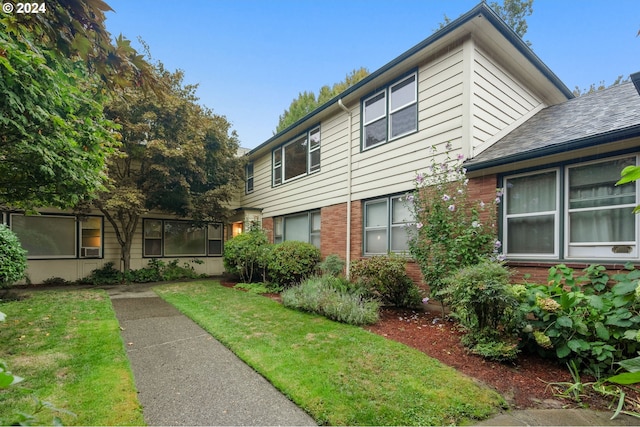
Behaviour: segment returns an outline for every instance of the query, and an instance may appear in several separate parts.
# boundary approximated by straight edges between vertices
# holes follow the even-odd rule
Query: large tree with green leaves
[[[104,26],[104,12],[112,9],[101,0],[54,0],[43,4],[46,10],[31,14],[0,14],[0,205],[29,209],[41,206],[73,207],[103,187],[105,162],[115,146],[115,127],[104,117],[102,105],[113,88],[138,87],[158,89],[151,67],[130,45],[128,40],[118,36],[114,44]]]
[[[29,209],[40,206],[53,206],[63,208],[74,205],[93,192],[101,187],[104,177],[104,167],[106,159],[113,149],[115,141],[113,134],[114,126],[103,115],[99,83],[88,71],[84,62],[68,59],[45,47],[40,46],[27,31],[11,32],[4,21],[0,19],[0,205]]]
[[[343,81],[336,83],[331,86],[326,85],[320,88],[317,96],[312,92],[303,92],[299,93],[298,97],[292,101],[289,107],[279,118],[279,122],[275,132],[279,132],[288,127],[309,113],[357,83],[369,75],[369,71],[365,68],[360,68],[353,71],[347,75]]]
[[[130,270],[130,253],[132,241],[142,215],[152,210],[173,214],[190,219],[198,224],[223,221],[229,213],[227,206],[240,185],[242,177],[242,160],[236,156],[238,145],[237,136],[226,119],[199,105],[195,93],[197,86],[183,84],[183,72],[167,72],[160,63],[155,72],[164,89],[161,95],[135,87],[124,89],[121,97],[115,97],[106,107],[106,115],[121,127],[121,147],[117,155],[112,156],[108,164],[109,187],[92,204],[102,212],[113,227],[121,250],[121,258],[125,271]]]

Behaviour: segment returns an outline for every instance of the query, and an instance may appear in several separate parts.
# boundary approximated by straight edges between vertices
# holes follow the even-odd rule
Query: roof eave
[[[485,161],[474,163],[472,158],[463,165],[469,172],[474,172],[495,167],[503,166],[507,164],[515,163],[553,155],[585,148],[636,137],[640,137],[640,125],[635,125],[630,127],[583,138],[572,140],[519,153]]]

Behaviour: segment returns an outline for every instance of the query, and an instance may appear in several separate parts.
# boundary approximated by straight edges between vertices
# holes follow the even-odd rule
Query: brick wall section
[[[344,203],[321,208],[321,254],[323,258],[329,255],[334,254],[338,255],[342,260],[346,259],[346,238],[347,232],[346,219],[347,207],[346,203]]]
[[[549,268],[562,263],[568,267],[573,269],[576,277],[582,275],[582,270],[588,267],[591,263],[551,262],[525,262],[511,261],[507,263],[513,274],[511,281],[513,283],[522,283],[524,282],[540,284],[547,284],[548,274]],[[592,263],[603,265],[607,269],[606,273],[611,277],[616,274],[625,272],[623,264],[610,264]],[[525,280],[525,275],[528,275]]]
[[[482,201],[487,204],[491,203],[496,199],[497,177],[495,174],[474,178],[469,180],[468,189],[469,200],[473,202],[476,201]],[[479,213],[482,221],[486,221],[489,214],[489,211]]]
[[[262,227],[266,232],[270,243],[274,243],[274,233],[273,235],[274,227],[274,221],[273,217],[269,217],[267,218],[262,218]]]

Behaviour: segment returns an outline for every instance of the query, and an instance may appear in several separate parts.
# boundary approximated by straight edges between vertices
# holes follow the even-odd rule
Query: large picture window
[[[409,251],[409,237],[408,228],[412,226],[414,222],[412,213],[409,205],[405,198],[400,196],[392,197],[368,201],[364,203],[364,249],[365,255],[375,255],[386,254],[390,252],[403,253]]]
[[[41,215],[27,216],[20,214],[12,214],[10,218],[11,229],[18,237],[22,246],[27,252],[27,258],[32,259],[59,258],[77,258],[77,231],[76,218],[73,216],[63,216]]]
[[[320,171],[320,127],[315,127],[293,140],[275,149],[272,153],[273,175],[272,184],[276,186],[299,177],[314,173]]]
[[[172,257],[195,256],[221,256],[223,249],[223,228],[221,224],[213,224],[203,227],[195,226],[189,221],[151,219],[143,219],[143,253],[145,257]]]
[[[556,169],[513,176],[505,178],[504,231],[505,254],[511,258],[621,259],[638,257],[638,217],[632,213],[638,199],[636,182],[619,186],[615,185],[624,166],[636,165],[636,156],[625,156],[616,158],[585,163],[565,165]],[[562,195],[564,202],[559,202]]]
[[[416,131],[417,131],[417,74],[413,73],[397,82],[363,100],[362,106],[363,126],[363,149],[367,149]]]
[[[321,216],[320,211],[312,211],[303,213],[278,217],[274,218],[274,242],[277,243],[288,240],[295,240],[310,243],[319,248],[320,244]]]

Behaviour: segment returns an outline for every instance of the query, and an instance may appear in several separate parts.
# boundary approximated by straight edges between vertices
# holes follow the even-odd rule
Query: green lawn
[[[155,289],[161,296],[199,324],[270,381],[293,401],[314,417],[318,423],[334,425],[440,425],[473,423],[472,419],[485,419],[504,405],[504,400],[496,393],[418,351],[359,328],[330,321],[322,317],[292,310],[264,297],[223,287],[213,280],[162,286]]]
[[[0,390],[0,420],[10,424],[18,412],[34,413],[35,398],[76,415],[46,409],[38,413],[32,423],[38,425],[52,425],[54,416],[60,418],[64,425],[143,425],[144,421],[134,385],[133,378],[120,335],[119,325],[108,296],[104,291],[92,290],[76,291],[58,291],[34,292],[29,298],[19,301],[0,303],[0,311],[7,315],[6,321],[0,323],[0,359],[4,360],[13,374],[23,377],[24,381],[7,389]]]

